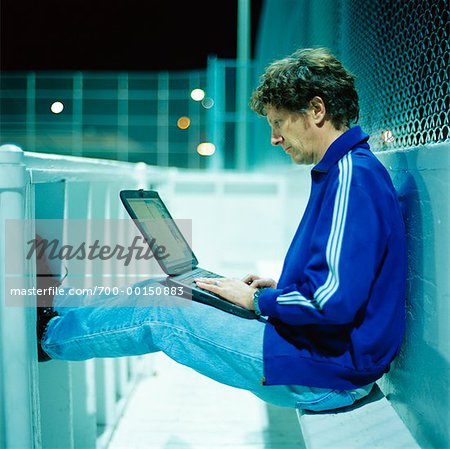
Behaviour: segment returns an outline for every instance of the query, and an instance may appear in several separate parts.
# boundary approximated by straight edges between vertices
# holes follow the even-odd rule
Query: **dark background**
[[[218,58],[236,58],[237,32],[237,0],[216,1],[212,0],[170,1],[142,0],[0,0],[1,16],[1,70],[124,70],[131,71],[205,69],[208,55],[216,54]],[[263,0],[251,0],[252,28],[252,56],[261,7]]]

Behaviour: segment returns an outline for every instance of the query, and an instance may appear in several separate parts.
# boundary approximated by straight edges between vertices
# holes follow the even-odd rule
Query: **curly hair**
[[[298,50],[285,58],[275,61],[267,67],[260,80],[260,84],[253,93],[250,100],[250,108],[259,115],[266,116],[266,106],[285,109],[292,112],[303,113],[308,109],[309,103],[315,96],[319,96],[324,101],[327,113],[327,117],[333,124],[335,128],[339,129],[343,126],[350,126],[350,122],[357,122],[359,113],[358,96],[355,87],[355,76],[345,69],[339,60],[326,48],[307,48]]]

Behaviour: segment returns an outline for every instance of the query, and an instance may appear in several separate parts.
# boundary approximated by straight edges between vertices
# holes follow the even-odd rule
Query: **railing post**
[[[23,162],[24,152],[15,145],[2,145],[0,151],[0,263],[0,370],[2,374],[0,386],[0,447],[15,448],[40,448],[40,429],[38,415],[37,369],[35,339],[35,309],[31,307],[7,305],[9,295],[6,289],[6,262],[9,258],[5,252],[6,239],[13,238],[6,235],[6,220],[22,220],[27,218],[27,205],[26,190],[28,183],[26,168]],[[16,242],[9,242],[16,248],[16,254],[24,254],[25,235]],[[28,288],[27,280],[23,277],[14,280],[14,288]],[[25,257],[22,265],[25,270]]]
[[[95,448],[97,437],[96,411],[95,360],[88,360],[83,362],[77,362],[71,363],[73,410],[73,425],[74,449]],[[87,220],[90,185],[87,181],[81,181],[77,182],[68,182],[66,188],[65,218],[69,221],[76,220],[80,221],[80,226],[82,225],[81,221],[85,220],[85,232],[87,232]],[[74,272],[69,261],[67,261],[67,266],[69,274]],[[71,282],[69,277],[68,285]],[[64,238],[69,238],[66,234]]]
[[[248,159],[247,161],[248,145],[248,102],[249,80],[250,42],[250,0],[238,0],[238,16],[237,55],[236,78],[236,115],[237,119],[236,126],[236,141],[235,145],[236,163],[236,168],[243,171],[247,169]]]

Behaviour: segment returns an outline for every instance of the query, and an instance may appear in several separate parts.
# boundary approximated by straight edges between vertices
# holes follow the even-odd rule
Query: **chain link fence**
[[[361,114],[360,124],[371,136],[371,146],[375,151],[413,147],[448,141],[450,121],[449,93],[450,25],[450,13],[448,0],[376,1],[367,0],[359,1],[341,0],[339,5],[338,52],[347,67],[357,75],[357,85],[360,96]]]

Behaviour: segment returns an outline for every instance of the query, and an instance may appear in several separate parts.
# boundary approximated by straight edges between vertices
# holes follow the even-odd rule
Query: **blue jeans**
[[[42,341],[42,348],[54,359],[78,361],[98,357],[115,357],[139,355],[162,351],[174,360],[206,376],[224,384],[249,391],[264,401],[278,406],[314,410],[324,410],[347,406],[369,393],[372,385],[351,391],[342,391],[294,385],[278,386],[262,386],[263,370],[263,337],[265,326],[265,320],[247,320],[206,305],[174,296],[148,296],[126,293],[77,296],[70,295],[67,287],[64,294],[55,296],[54,307],[60,315],[50,321]],[[139,286],[142,290],[162,286],[154,280],[147,280],[134,285],[132,290]]]

